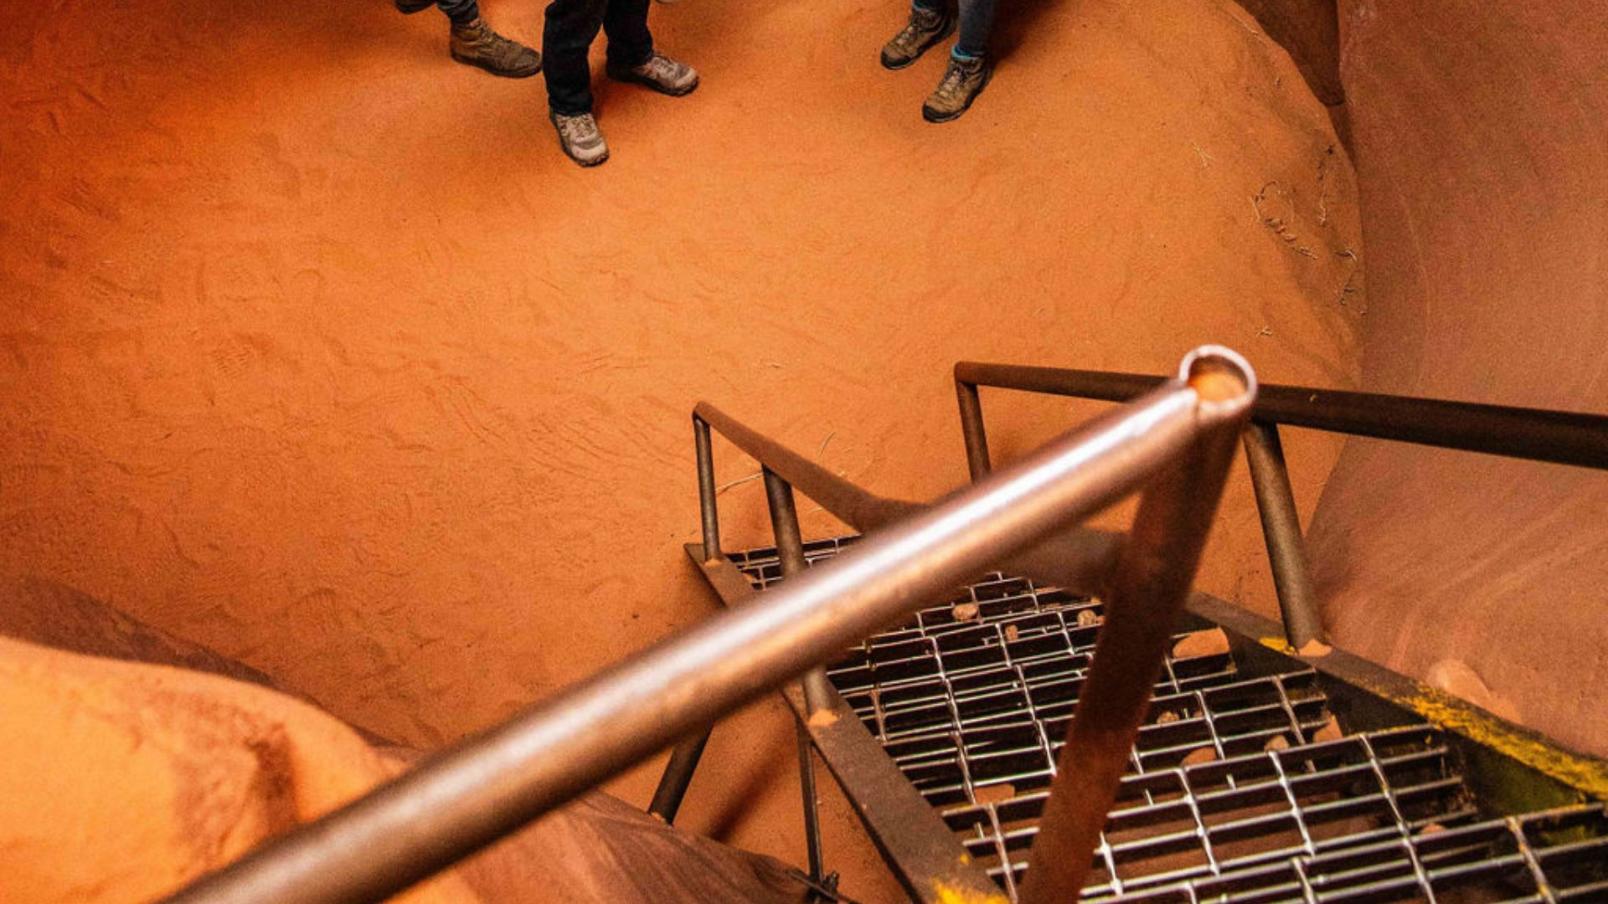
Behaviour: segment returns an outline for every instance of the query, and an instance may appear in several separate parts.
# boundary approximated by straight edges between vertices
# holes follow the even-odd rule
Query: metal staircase
[[[1486,819],[1463,775],[1464,764],[1442,730],[1425,723],[1343,734],[1317,671],[1294,658],[1242,670],[1223,630],[1196,616],[1180,626],[1097,852],[1097,867],[1082,896],[1087,901],[1183,902],[1370,901],[1608,901],[1608,811],[1601,802]],[[826,668],[834,687],[906,779],[939,814],[976,862],[1013,901],[1102,621],[1101,602],[995,572],[896,628],[871,637]],[[782,580],[778,550],[770,548],[728,554],[758,591]],[[854,542],[851,536],[805,544],[809,564],[828,560]]]
[[[815,762],[825,763],[910,898],[925,904],[1042,903],[1072,900],[1290,902],[1375,901],[1608,901],[1608,762],[1562,749],[1545,738],[1327,644],[1312,595],[1279,434],[1281,424],[1608,471],[1608,417],[1258,384],[1248,364],[1226,348],[1195,350],[1170,377],[959,363],[954,376],[971,485],[932,505],[880,499],[704,403],[692,413],[703,539],[685,552],[728,609],[460,743],[337,811],[293,830],[179,892],[172,902],[380,901],[488,846],[591,787],[675,743],[650,811],[673,822],[715,722],[762,694],[779,691],[796,715],[809,882],[817,898],[844,900],[823,863],[815,810]],[[1244,442],[1283,620],[1270,621],[1190,589],[1235,447]],[[987,386],[1124,403],[996,473],[989,456],[978,388]],[[717,432],[760,463],[776,548],[733,553],[721,547],[712,437]],[[794,503],[795,488],[865,537],[803,542]],[[1078,527],[1089,516],[1134,493],[1141,499],[1130,529],[1121,536]]]

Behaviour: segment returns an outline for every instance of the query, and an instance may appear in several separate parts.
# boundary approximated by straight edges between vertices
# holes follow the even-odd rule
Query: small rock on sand
[[[1326,742],[1340,739],[1344,735],[1335,717],[1331,715],[1323,726],[1318,729],[1312,736],[1313,742]]]
[[[1426,677],[1426,684],[1485,709],[1502,718],[1516,722],[1519,717],[1518,709],[1511,700],[1494,691],[1471,666],[1459,659],[1441,659],[1431,666]]]
[[[1016,790],[1010,782],[977,787],[973,790],[976,803],[981,804],[1002,802],[1016,797]]]

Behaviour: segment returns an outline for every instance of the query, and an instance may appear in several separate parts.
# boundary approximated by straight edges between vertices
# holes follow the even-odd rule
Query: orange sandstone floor
[[[1169,370],[1191,345],[1212,340],[1243,350],[1266,380],[1346,387],[1357,380],[1354,334],[1366,308],[1352,167],[1292,62],[1231,2],[1033,1],[1002,10],[999,72],[975,109],[957,124],[928,126],[917,110],[942,69],[941,53],[899,74],[880,69],[876,50],[905,14],[903,2],[693,0],[652,10],[659,45],[702,69],[703,88],[681,101],[599,82],[599,113],[615,159],[591,172],[561,158],[549,129],[541,80],[504,81],[450,62],[440,15],[399,16],[388,3],[229,4],[187,0],[63,1],[0,25],[0,569],[47,576],[267,672],[352,723],[414,746],[446,743],[708,614],[715,604],[680,552],[698,526],[688,411],[705,397],[881,494],[929,499],[965,475],[948,369],[959,358],[1150,371]],[[779,704],[761,703],[721,726],[689,796],[681,824],[751,849],[803,862],[790,726]],[[1246,479],[1237,473],[1206,570],[1206,588],[1267,610],[1272,598]],[[1092,405],[986,396],[997,456],[1006,460],[1098,409]],[[898,897],[824,775],[828,864],[866,901]],[[1334,441],[1291,435],[1297,493],[1308,510],[1339,449]],[[732,543],[763,542],[763,498],[755,480],[722,494]],[[491,22],[526,40],[539,33],[540,3],[487,2]],[[615,782],[616,793],[643,803],[658,771],[650,765]],[[722,484],[756,470],[729,448],[717,448]],[[807,533],[834,527],[804,502]]]

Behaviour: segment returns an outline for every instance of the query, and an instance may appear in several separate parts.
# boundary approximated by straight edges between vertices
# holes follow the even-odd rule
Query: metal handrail
[[[1594,469],[1608,469],[1608,416],[1284,385],[1261,385],[1243,439],[1286,637],[1297,651],[1327,640],[1313,590],[1299,520],[1279,432],[1280,425]],[[978,387],[988,387],[1123,403],[1157,386],[1163,377],[1126,373],[960,361],[953,370],[969,472],[975,481],[991,471]]]
[[[1594,414],[1263,383],[1251,415],[1253,421],[1523,459],[1608,470],[1608,416]],[[956,363],[954,372],[965,424],[973,421],[967,410],[976,408],[976,388],[982,386],[1124,403],[1158,386],[1165,378],[1153,375],[972,362]],[[968,460],[986,462],[986,442],[974,456],[971,435],[968,430]]]
[[[699,403],[694,410],[694,428],[699,466],[699,486],[705,556],[712,558],[720,553],[717,495],[709,437],[711,432],[719,433],[744,453],[763,465],[762,471],[773,474],[863,535],[932,507],[926,504],[882,497],[865,490],[742,423],[709,403]],[[997,564],[1000,568],[1026,572],[1066,590],[1089,595],[1102,595],[1123,537],[1118,533],[1078,527],[1061,532]]]
[[[829,564],[801,573],[741,608],[726,610],[450,748],[344,807],[271,841],[174,895],[169,901],[344,902],[383,900],[487,847],[582,792],[824,662],[844,647],[908,616],[930,600],[1039,540],[1145,487],[1134,529],[1117,562],[1110,619],[1128,639],[1129,655],[1098,657],[1079,711],[1067,749],[1095,764],[1124,759],[1145,703],[1108,672],[1122,660],[1142,677],[1160,670],[1166,627],[1183,604],[1234,446],[1257,390],[1251,369],[1232,351],[1208,347],[1185,358],[1177,379],[1043,447],[1039,452],[938,505],[881,530]],[[1115,779],[1106,787],[1085,782],[1059,791],[1072,818],[1066,831],[1047,823],[1037,848],[1089,865],[1078,828],[1096,811],[1102,820],[1116,790]],[[1053,879],[1062,872],[1037,855],[1035,872]],[[705,535],[718,550],[718,526],[706,511]],[[712,469],[700,465],[700,484],[712,485]]]

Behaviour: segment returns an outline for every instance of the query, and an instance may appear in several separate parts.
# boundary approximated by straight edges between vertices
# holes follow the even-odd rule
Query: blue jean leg
[[[988,41],[995,15],[996,0],[958,0],[959,11],[958,38],[952,53],[957,59],[972,59],[986,55]],[[922,9],[937,11],[944,11],[943,0],[913,0],[915,6]]]

